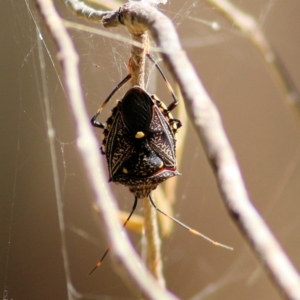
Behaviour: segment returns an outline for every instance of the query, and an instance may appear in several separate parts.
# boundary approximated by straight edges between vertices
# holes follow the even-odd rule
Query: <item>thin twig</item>
[[[134,41],[141,45],[142,46],[138,46],[132,45],[131,48],[131,55],[129,65],[130,71],[132,76],[131,79],[131,86],[133,86],[137,85],[143,88],[145,88],[144,77],[145,71],[146,49],[148,46],[148,36],[146,32],[140,35],[138,35],[132,34],[131,36],[133,41]]]
[[[71,39],[66,30],[62,21],[56,11],[51,0],[36,0],[42,15],[58,48],[59,54],[58,56],[62,65],[66,89],[70,102],[70,106],[77,124],[77,144],[81,154],[95,196],[96,202],[104,221],[105,231],[110,242],[114,246],[112,250],[118,262],[118,271],[123,274],[125,279],[130,280],[133,291],[136,291],[136,285],[140,287],[144,294],[150,299],[175,299],[177,298],[159,286],[154,279],[146,270],[137,255],[133,250],[128,240],[121,235],[121,228],[117,220],[116,203],[110,191],[105,183],[104,167],[101,162],[98,150],[99,147],[93,134],[84,104],[80,82],[78,68],[78,58]]]
[[[66,4],[68,5],[71,10],[77,14],[77,16],[90,21],[98,23],[101,23],[102,19],[108,12],[94,9],[87,5],[83,2],[78,0],[74,0],[70,1],[66,0],[65,3]]]
[[[161,240],[159,234],[157,219],[157,213],[155,209],[150,202],[148,197],[143,199],[142,198],[143,203],[144,225],[146,241],[147,241],[147,251],[146,255],[147,261],[147,266],[149,270],[157,280],[162,287],[165,287],[166,283],[165,284],[165,279],[163,275],[163,265],[161,257]]]
[[[165,281],[162,270],[163,269],[161,255],[161,243],[158,229],[156,211],[150,202],[148,198],[144,198],[146,199],[141,199],[143,204],[144,223],[145,235],[147,243],[146,245],[147,247],[146,251],[147,255],[147,266],[150,271],[157,280],[162,287],[165,287]],[[145,63],[146,53],[148,49],[149,38],[147,32],[143,32],[145,33],[137,35],[132,33],[132,40],[138,42],[143,46],[139,47],[134,45],[131,46],[131,55],[129,63],[130,72],[132,76],[131,81],[131,85],[133,86],[137,85],[144,88]]]
[[[249,38],[250,40],[256,47],[262,55],[270,70],[276,82],[283,92],[287,99],[287,103],[293,107],[297,113],[298,118],[300,115],[300,95],[293,81],[288,73],[284,64],[281,60],[279,55],[268,41],[255,18],[247,14],[227,0],[205,0],[218,9],[223,15],[237,26],[245,36]]]

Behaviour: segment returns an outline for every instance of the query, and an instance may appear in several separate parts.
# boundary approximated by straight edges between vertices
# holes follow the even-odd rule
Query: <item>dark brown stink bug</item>
[[[154,95],[151,95],[142,88],[138,86],[134,86],[128,90],[122,99],[118,101],[106,123],[103,123],[96,120],[99,115],[114,93],[122,87],[125,83],[131,79],[131,73],[118,84],[105,101],[91,120],[93,126],[103,129],[104,138],[102,143],[101,152],[106,156],[109,172],[109,181],[119,183],[129,187],[129,189],[135,196],[133,207],[128,217],[123,226],[125,226],[136,208],[138,199],[148,197],[155,209],[159,212],[168,217],[194,234],[199,235],[212,242],[218,244],[173,217],[168,215],[159,209],[154,202],[151,196],[151,191],[155,189],[159,184],[169,178],[181,174],[177,171],[176,158],[176,141],[177,129],[182,126],[180,121],[173,118],[170,112],[176,107],[178,102],[171,87],[162,71],[150,55],[147,55],[157,68],[163,77],[173,98],[173,102],[168,107]],[[110,248],[109,247],[90,274],[98,267],[99,267]]]
[[[114,89],[99,109],[91,121],[92,125],[103,129],[104,138],[102,144],[101,150],[106,156],[109,172],[109,181],[120,183],[129,187],[129,190],[134,193],[136,198],[143,198],[148,197],[151,191],[155,189],[157,185],[169,178],[181,174],[177,172],[176,159],[176,136],[177,130],[181,125],[180,121],[172,117],[170,111],[176,107],[178,102],[161,69],[155,62],[150,55],[147,56],[153,61],[166,82],[169,89],[173,97],[173,101],[168,108],[154,95],[150,95],[141,87],[135,86],[128,90],[122,99],[118,101],[106,123],[106,124],[96,121],[96,119],[115,92],[125,84],[131,78],[130,74]]]
[[[106,156],[109,170],[110,181],[120,183],[129,187],[129,189],[138,198],[144,198],[148,196],[152,190],[156,188],[158,184],[169,178],[180,174],[177,172],[176,165],[175,145],[177,128],[181,125],[179,121],[173,118],[163,103],[154,95],[149,94],[139,86],[135,86],[129,89],[113,110],[104,130],[104,137],[102,151]]]

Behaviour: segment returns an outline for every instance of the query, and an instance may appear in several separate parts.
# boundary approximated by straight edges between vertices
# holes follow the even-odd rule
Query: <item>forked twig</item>
[[[287,299],[300,299],[300,279],[295,269],[250,201],[233,151],[225,134],[220,117],[213,103],[198,78],[195,71],[182,48],[172,22],[165,16],[154,8],[143,3],[130,2],[121,7],[119,11],[101,14],[104,26],[111,27],[125,25],[130,32],[137,35],[149,31],[157,44],[162,50],[162,55],[171,72],[179,84],[192,122],[201,141],[215,174],[222,197],[230,214],[246,238],[253,251],[267,270],[275,284]],[[137,260],[136,254],[130,250],[129,245],[121,238],[120,229],[116,224],[114,217],[116,212],[107,204],[112,198],[110,192],[100,184],[105,180],[100,167],[100,174],[96,166],[102,166],[98,154],[95,140],[91,133],[88,120],[82,102],[79,80],[73,74],[78,74],[74,67],[77,63],[77,57],[67,52],[73,47],[60,21],[56,24],[52,15],[58,16],[54,13],[51,0],[35,0],[41,5],[43,14],[60,49],[60,55],[66,75],[66,83],[69,95],[73,95],[77,101],[71,105],[78,124],[78,144],[84,160],[105,224],[108,237],[114,246],[113,251],[116,255],[120,263],[149,298],[156,299],[172,299],[172,295],[166,293],[154,283],[153,279],[149,277],[144,282],[146,271],[140,266],[137,278],[135,264]],[[107,193],[102,202],[103,194],[100,189],[104,189]],[[91,13],[91,18],[95,19],[96,13]],[[83,15],[88,18],[87,12]]]

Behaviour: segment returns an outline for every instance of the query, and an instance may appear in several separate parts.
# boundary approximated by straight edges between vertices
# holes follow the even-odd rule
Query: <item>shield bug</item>
[[[122,99],[118,101],[106,123],[102,123],[96,120],[98,116],[115,92],[123,86],[131,78],[130,74],[121,81],[104,102],[95,115],[91,120],[93,126],[103,129],[104,138],[102,142],[101,151],[106,157],[109,171],[109,181],[119,183],[129,187],[129,189],[138,198],[144,198],[148,196],[152,190],[156,188],[158,184],[169,178],[181,174],[177,171],[176,160],[176,142],[177,130],[181,125],[180,121],[172,117],[170,111],[175,108],[178,102],[172,90],[161,69],[155,62],[150,55],[147,56],[153,61],[165,80],[173,98],[173,102],[168,107],[154,95],[151,95],[139,86],[135,86],[128,90]]]
[[[180,125],[179,121],[173,118],[162,102],[154,95],[149,94],[139,86],[135,86],[129,89],[113,110],[111,116],[107,121],[104,131],[104,135],[102,151],[106,156],[109,171],[110,181],[122,184],[129,187],[129,190],[138,198],[144,198],[148,196],[152,190],[156,188],[158,184],[171,177],[180,175],[177,171],[176,165],[175,144],[175,137],[177,129]]]
[[[131,211],[123,226],[128,222],[136,207],[138,199],[148,197],[155,209],[159,212],[168,217],[191,232],[204,238],[217,245],[229,248],[210,239],[171,216],[165,213],[158,208],[151,197],[151,191],[155,189],[160,183],[171,177],[181,175],[177,170],[176,159],[176,141],[177,131],[181,126],[181,122],[173,117],[170,112],[177,106],[178,101],[164,74],[158,65],[148,53],[149,59],[153,62],[164,79],[173,98],[173,102],[168,107],[154,95],[151,95],[139,86],[135,86],[129,89],[125,94],[122,99],[118,101],[106,123],[98,122],[97,118],[105,106],[116,92],[127,82],[131,79],[131,74],[127,75],[114,89],[103,103],[91,120],[93,126],[103,129],[103,133],[104,137],[102,142],[101,151],[106,157],[109,173],[109,181],[118,183],[128,186],[129,190],[135,195],[135,200]],[[90,274],[98,267],[100,266],[110,248],[108,248],[100,260]]]

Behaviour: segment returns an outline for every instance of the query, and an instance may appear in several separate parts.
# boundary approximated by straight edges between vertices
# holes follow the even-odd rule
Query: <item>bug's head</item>
[[[121,113],[124,123],[131,133],[138,139],[143,138],[146,134],[149,128],[152,118],[152,109],[153,103],[149,94],[139,86],[135,86],[129,90],[125,95],[122,100],[121,109]]]

